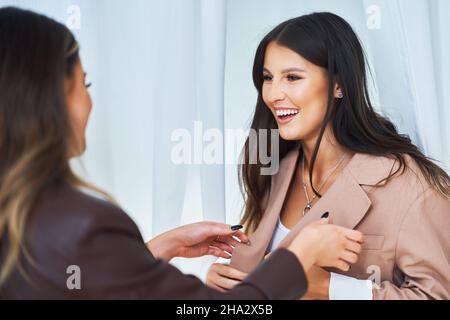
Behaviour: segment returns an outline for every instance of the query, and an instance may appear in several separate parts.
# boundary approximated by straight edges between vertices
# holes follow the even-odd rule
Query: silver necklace
[[[307,186],[305,180],[305,171],[305,157],[303,153],[302,166],[302,173],[303,187],[305,195],[307,200],[307,204],[303,210],[303,216],[312,208],[312,204],[316,198],[315,192],[311,200],[310,199],[307,190]],[[345,152],[343,155],[333,168],[331,169],[325,179],[323,179],[321,184],[320,184],[318,189],[317,192],[321,192],[320,191],[332,175],[337,169],[344,159],[346,155]]]

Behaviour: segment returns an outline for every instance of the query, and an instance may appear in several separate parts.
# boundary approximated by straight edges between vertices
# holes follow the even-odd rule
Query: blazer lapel
[[[370,208],[372,203],[367,194],[363,186],[375,186],[392,172],[393,166],[395,161],[392,159],[361,154],[355,154],[336,181],[306,215],[293,227],[291,231],[279,245],[279,247],[287,247],[303,227],[314,221],[318,221],[325,212],[329,212],[330,219],[330,223],[354,230],[364,217]]]
[[[302,219],[293,227],[291,231],[279,245],[279,247],[288,247],[299,231],[311,222],[319,220],[325,212],[329,212],[331,223],[351,229],[355,229],[369,210],[372,204],[366,192],[366,186],[375,186],[392,172],[395,160],[388,158],[366,155],[356,153],[333,184],[322,197]],[[250,236],[251,246],[239,244],[235,247],[230,265],[245,272],[251,272],[262,260],[272,237],[274,231],[295,171],[300,152],[297,148],[287,155],[280,164],[280,169],[278,174],[272,178],[272,182],[268,205],[263,218],[254,234]]]
[[[249,237],[251,244],[250,246],[241,244],[237,244],[233,251],[233,255],[231,259],[230,265],[244,272],[250,272],[261,262],[270,243],[271,238],[277,222],[294,174],[299,155],[299,151],[296,149],[287,154],[281,162],[278,173],[272,177],[270,194],[268,199],[267,206],[262,219],[254,233]]]

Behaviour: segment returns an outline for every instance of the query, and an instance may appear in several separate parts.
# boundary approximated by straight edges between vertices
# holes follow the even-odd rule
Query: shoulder
[[[445,204],[449,199],[442,196],[429,181],[416,160],[409,155],[403,154],[401,158],[403,162],[403,166],[399,159],[393,156],[377,156],[362,154],[356,154],[350,163],[348,168],[352,175],[360,185],[376,187],[377,191],[383,194],[389,194],[392,199],[411,204],[420,198],[431,199],[429,198],[439,199]]]
[[[136,225],[124,211],[110,202],[92,196],[65,184],[55,184],[46,189],[39,197],[30,215],[27,225],[27,231],[34,240],[40,240],[44,242],[55,241],[67,242],[67,245],[78,240],[91,236],[96,233],[105,231],[110,232],[114,231],[125,232],[137,237],[141,237]]]
[[[401,155],[402,162],[394,156],[380,156],[357,153],[350,162],[348,166],[348,169],[361,185],[384,185],[388,182],[395,181],[400,181],[417,186],[423,191],[429,188],[430,186],[416,161],[410,156],[406,154]]]

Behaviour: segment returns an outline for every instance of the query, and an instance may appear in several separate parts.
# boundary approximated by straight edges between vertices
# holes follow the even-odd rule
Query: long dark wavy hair
[[[276,27],[265,36],[257,48],[253,69],[253,80],[258,93],[256,108],[251,125],[251,129],[277,129],[277,123],[262,97],[263,71],[266,48],[272,41],[294,51],[310,62],[327,70],[329,82],[327,110],[322,123],[310,164],[309,179],[314,193],[320,197],[312,182],[312,175],[320,144],[327,126],[329,125],[338,143],[353,152],[395,158],[400,164],[399,168],[383,180],[387,180],[398,173],[402,174],[406,167],[405,155],[409,155],[417,164],[428,183],[444,196],[450,197],[450,179],[446,172],[427,157],[413,144],[408,136],[399,134],[391,121],[375,112],[369,97],[366,70],[366,59],[361,43],[350,25],[343,18],[331,13],[321,12],[306,15],[285,21]],[[270,188],[270,176],[261,175],[260,170],[264,165],[260,163],[250,165],[251,152],[260,148],[249,148],[250,140],[248,137],[242,153],[243,158],[239,170],[239,181],[245,202],[244,213],[241,223],[246,225],[248,231],[253,232],[261,220],[264,213],[262,200]],[[298,141],[287,141],[279,138],[279,158],[282,159],[287,153],[298,145]],[[336,82],[340,84],[344,97],[338,100],[334,99],[333,92]],[[266,138],[270,143],[270,134]]]
[[[24,228],[29,214],[40,193],[48,186],[57,181],[66,183],[74,187],[85,188],[101,193],[109,199],[113,199],[97,188],[83,181],[74,174],[69,165],[69,159],[74,153],[74,139],[76,139],[68,114],[65,93],[65,80],[73,76],[75,66],[79,59],[78,45],[72,33],[63,25],[47,17],[28,11],[11,7],[0,8],[0,246],[1,250],[0,273],[0,288],[15,267],[22,271],[20,260],[25,258],[33,262],[24,245]]]

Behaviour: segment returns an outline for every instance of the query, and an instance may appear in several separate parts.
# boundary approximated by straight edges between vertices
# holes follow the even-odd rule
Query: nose
[[[268,94],[268,98],[270,103],[276,103],[276,102],[284,100],[285,96],[285,94],[281,85],[274,81],[273,81],[269,88],[267,89],[269,90]]]

